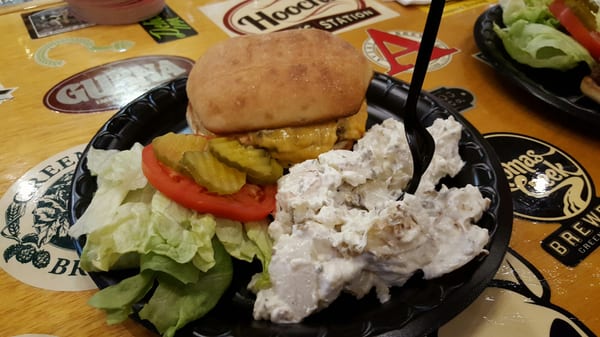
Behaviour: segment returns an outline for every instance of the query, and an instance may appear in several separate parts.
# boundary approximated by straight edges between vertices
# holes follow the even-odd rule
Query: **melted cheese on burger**
[[[367,116],[366,105],[363,105],[359,112],[349,117],[340,119],[335,121],[305,126],[263,130],[246,134],[238,138],[243,144],[257,146],[268,150],[273,158],[277,159],[281,163],[285,165],[289,165],[316,158],[322,153],[339,148],[350,148],[356,140],[364,136]]]

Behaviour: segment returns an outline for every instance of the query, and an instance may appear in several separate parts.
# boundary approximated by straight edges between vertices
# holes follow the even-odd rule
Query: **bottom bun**
[[[600,85],[590,76],[585,76],[582,80],[580,84],[580,88],[583,94],[595,101],[595,102],[600,103]]]

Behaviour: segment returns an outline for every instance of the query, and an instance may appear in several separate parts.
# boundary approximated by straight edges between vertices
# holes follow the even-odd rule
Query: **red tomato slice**
[[[240,191],[230,195],[220,195],[208,192],[205,188],[199,185],[192,179],[177,172],[161,163],[156,157],[150,143],[142,151],[142,170],[151,185],[170,199],[185,207],[204,213],[210,213],[218,217],[226,218],[239,221],[251,221],[262,220],[274,211],[275,205],[276,185],[262,186],[250,184],[245,184]]]
[[[550,11],[559,21],[564,28],[568,31],[571,36],[585,48],[587,49],[594,59],[600,59],[600,33],[588,30],[578,17],[574,13],[570,8],[566,6],[564,0],[554,0],[549,6]]]

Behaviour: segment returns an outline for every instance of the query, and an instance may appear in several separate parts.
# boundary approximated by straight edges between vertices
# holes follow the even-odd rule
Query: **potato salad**
[[[274,220],[267,230],[274,241],[272,259],[269,266],[270,287],[258,291],[253,313],[255,319],[264,319],[279,323],[295,323],[328,306],[344,291],[361,298],[374,289],[380,302],[386,302],[390,299],[389,288],[402,285],[418,271],[422,271],[425,279],[435,278],[459,268],[481,254],[486,254],[485,247],[489,239],[488,230],[475,225],[490,204],[475,186],[453,187],[437,186],[442,177],[456,175],[464,164],[458,152],[462,126],[452,117],[446,119],[439,119],[429,128],[437,147],[432,161],[415,195],[405,194],[399,199],[403,188],[411,178],[412,160],[401,122],[391,119],[372,127],[352,150],[333,150],[294,166],[278,181],[277,208]]]

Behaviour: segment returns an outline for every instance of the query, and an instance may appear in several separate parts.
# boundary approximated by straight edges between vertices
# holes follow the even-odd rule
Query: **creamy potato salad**
[[[348,292],[360,299],[374,288],[380,301],[389,301],[389,287],[402,285],[419,270],[423,271],[425,279],[435,278],[459,268],[485,251],[489,238],[488,230],[475,225],[490,204],[474,186],[434,188],[442,177],[456,175],[464,164],[458,152],[458,144],[461,134],[461,125],[453,118],[436,120],[429,130],[436,142],[436,150],[432,162],[415,195],[405,194],[401,200],[396,200],[411,177],[412,161],[401,122],[390,119],[372,127],[352,150],[337,150],[324,153],[316,159],[297,164],[278,182],[277,209],[274,221],[269,225],[268,232],[274,241],[272,259],[269,266],[270,287],[258,291],[254,309],[254,318],[270,320],[279,323],[296,323],[333,302],[341,292]]]

